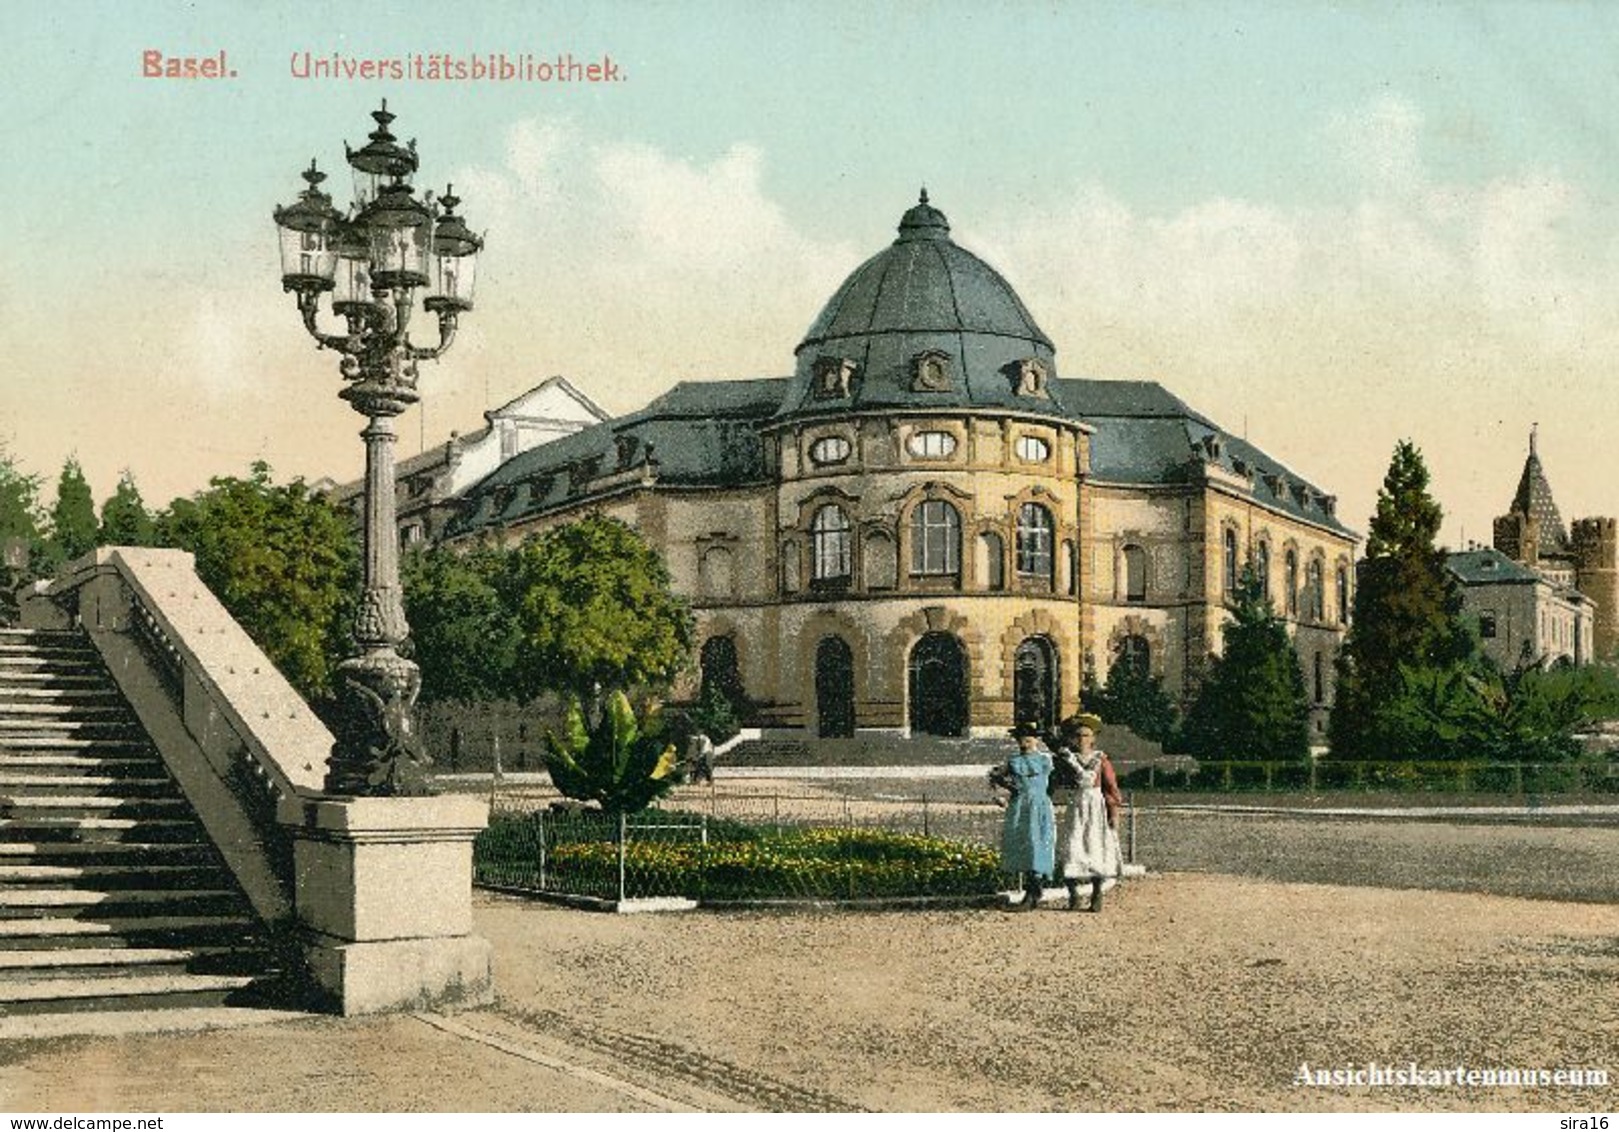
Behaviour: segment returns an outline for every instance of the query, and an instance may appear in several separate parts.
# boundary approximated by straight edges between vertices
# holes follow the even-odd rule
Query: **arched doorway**
[[[729,635],[710,637],[702,646],[699,659],[701,675],[700,699],[703,691],[713,688],[723,695],[740,721],[745,712],[746,698],[739,667],[738,655],[734,638]]]
[[[853,661],[850,646],[839,637],[829,636],[822,639],[816,648],[815,679],[818,736],[824,738],[853,737],[855,728]]]
[[[968,715],[968,687],[965,649],[954,635],[943,632],[931,632],[922,636],[912,649],[908,669],[909,706],[908,719],[911,733],[953,737],[965,735]]]
[[[1019,644],[1014,655],[1014,723],[1035,722],[1049,729],[1055,723],[1057,711],[1057,653],[1048,638],[1038,636],[1028,638]]]

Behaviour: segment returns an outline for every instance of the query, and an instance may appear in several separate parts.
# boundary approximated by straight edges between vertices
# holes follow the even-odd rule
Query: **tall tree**
[[[65,462],[58,481],[56,498],[50,513],[51,540],[61,561],[71,561],[93,550],[97,544],[98,523],[91,491],[76,457],[69,457]]]
[[[192,498],[175,500],[161,525],[164,544],[193,551],[199,576],[301,694],[315,700],[330,694],[333,669],[345,652],[357,584],[359,556],[356,541],[343,515],[322,497],[311,495],[302,480],[276,486],[266,463],[255,462],[249,478],[221,477],[212,479],[210,488]]]
[[[510,582],[523,640],[519,693],[529,696],[542,689],[570,693],[587,705],[598,705],[605,691],[668,686],[689,660],[694,625],[687,605],[672,593],[669,574],[660,556],[626,523],[596,513],[550,530],[519,549]]]
[[[155,521],[145,505],[131,472],[125,469],[114,492],[103,504],[97,541],[100,546],[151,546],[156,536]]]
[[[437,546],[408,555],[401,570],[406,615],[411,628],[411,638],[422,675],[422,698],[425,702],[444,701],[479,702],[503,698],[512,688],[519,634],[515,610],[504,600],[503,583],[511,555],[486,545],[464,553]]]
[[[1308,757],[1309,729],[1309,702],[1301,665],[1285,626],[1262,595],[1260,583],[1250,566],[1239,579],[1234,610],[1224,629],[1222,654],[1214,659],[1187,716],[1181,737],[1188,751],[1203,759],[1293,760]]]
[[[19,586],[38,575],[43,568],[45,549],[39,501],[39,478],[21,472],[4,449],[0,447],[0,624],[13,622],[17,617],[16,591]]]
[[[1148,660],[1137,653],[1122,651],[1110,664],[1105,685],[1097,687],[1092,679],[1083,696],[1086,709],[1096,712],[1106,723],[1126,726],[1143,738],[1158,743],[1168,742],[1174,734],[1178,718],[1176,705],[1163,687],[1163,677],[1152,674]]]
[[[1414,683],[1402,669],[1447,669],[1470,665],[1477,646],[1461,617],[1462,599],[1457,582],[1446,566],[1445,552],[1435,546],[1444,513],[1428,491],[1430,477],[1419,448],[1403,439],[1396,447],[1371,520],[1366,556],[1360,564],[1353,622],[1338,660],[1338,677],[1331,726],[1332,751],[1337,757],[1392,758],[1388,707]],[[1442,676],[1416,678],[1415,686],[1460,686]],[[1413,733],[1402,725],[1399,733],[1409,740]]]

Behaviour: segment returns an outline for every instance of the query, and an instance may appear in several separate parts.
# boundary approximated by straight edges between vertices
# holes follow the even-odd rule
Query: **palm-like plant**
[[[639,720],[626,694],[615,689],[605,701],[599,722],[593,728],[587,727],[584,711],[577,700],[571,700],[565,717],[563,734],[547,733],[546,766],[555,787],[568,797],[599,804],[603,811],[615,814],[639,812],[670,790],[680,780],[675,746],[665,740],[662,713],[653,707]]]

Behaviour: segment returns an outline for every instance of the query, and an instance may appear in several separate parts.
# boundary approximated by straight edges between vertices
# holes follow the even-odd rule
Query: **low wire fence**
[[[837,900],[994,896],[1012,884],[998,869],[1003,811],[989,801],[959,801],[922,795],[866,798],[776,790],[762,792],[707,789],[683,793],[660,808],[625,816],[578,809],[538,790],[495,798],[489,825],[475,847],[475,879],[485,886],[614,901],[675,897],[704,901]]]
[[[1510,763],[1459,760],[1391,762],[1323,759],[1303,761],[1180,761],[1134,768],[1122,777],[1122,785],[1141,790],[1212,792],[1364,792],[1381,791],[1508,796],[1541,795],[1619,795],[1619,762],[1590,759],[1560,763]]]

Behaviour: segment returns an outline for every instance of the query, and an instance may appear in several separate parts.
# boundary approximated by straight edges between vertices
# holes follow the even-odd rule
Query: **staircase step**
[[[0,690],[21,689],[40,686],[62,690],[78,690],[92,687],[101,690],[108,690],[112,687],[109,676],[102,672],[37,673],[7,668],[0,671]]]
[[[227,889],[129,889],[110,891],[52,888],[8,888],[0,891],[0,916],[29,909],[103,908],[166,904],[171,910],[174,906],[228,902],[235,904],[239,898],[235,892]]]
[[[0,951],[0,979],[21,975],[30,978],[72,977],[86,969],[157,967],[179,966],[180,970],[190,969],[212,973],[249,973],[245,970],[227,971],[232,966],[240,968],[247,962],[263,962],[263,955],[256,951],[239,952],[229,947],[207,947],[149,948],[79,948],[54,951],[31,950],[21,951]]]
[[[159,777],[113,776],[101,774],[60,775],[40,772],[32,773],[19,773],[0,764],[0,795],[9,790],[79,790],[94,788],[103,796],[109,791],[124,796],[140,796],[140,792],[148,792],[174,788],[174,783],[169,778]]]
[[[0,981],[0,1011],[8,1015],[83,1010],[216,1006],[250,997],[256,978],[247,975],[157,974],[82,978]]]
[[[195,842],[201,835],[200,825],[192,818],[166,818],[144,817],[128,818],[43,815],[0,819],[0,843],[33,842],[55,844],[66,842],[145,840]]]
[[[59,751],[63,753],[78,752],[104,752],[108,753],[151,750],[149,742],[140,737],[116,738],[85,738],[16,736],[0,738],[0,746],[13,751]]]
[[[77,868],[94,867],[172,867],[199,865],[214,866],[218,864],[212,846],[202,840],[155,842],[132,840],[128,841],[94,841],[0,842],[0,866],[11,867],[20,866]]]
[[[114,693],[98,693],[87,689],[74,695],[66,695],[61,692],[50,693],[28,690],[12,694],[18,698],[16,702],[5,702],[5,697],[0,697],[0,715],[13,720],[36,717],[56,718],[70,716],[83,719],[117,718],[123,720],[131,719],[131,715]]]
[[[119,865],[103,864],[77,865],[51,864],[14,864],[0,857],[0,883],[11,884],[51,883],[55,884],[74,883],[92,884],[102,891],[149,886],[154,883],[173,884],[181,878],[192,878],[194,886],[217,881],[224,876],[220,868],[207,861],[161,864],[146,862]]]
[[[15,754],[0,750],[0,769],[9,772],[27,772],[35,770],[51,770],[60,771],[81,770],[87,773],[105,773],[114,775],[122,769],[131,772],[162,765],[155,751],[149,751],[143,756],[132,756],[127,752],[112,756],[99,756],[80,754]]]
[[[139,723],[126,714],[119,713],[100,718],[84,718],[81,712],[44,714],[13,715],[0,710],[0,743],[8,742],[11,738],[29,735],[90,738],[93,732],[119,739],[139,736]]]
[[[15,818],[29,818],[42,815],[39,811],[51,810],[86,811],[85,816],[108,816],[105,811],[123,809],[129,811],[123,816],[136,817],[138,811],[143,813],[162,814],[178,811],[189,814],[189,804],[182,797],[131,797],[97,794],[12,794],[0,799],[0,810]]]
[[[41,917],[0,919],[0,939],[12,944],[33,940],[46,942],[83,936],[111,936],[131,940],[148,937],[178,937],[231,932],[239,939],[256,926],[247,916],[232,914],[209,915],[196,914],[171,916],[125,916],[111,915],[95,920],[81,920],[57,917]]]

